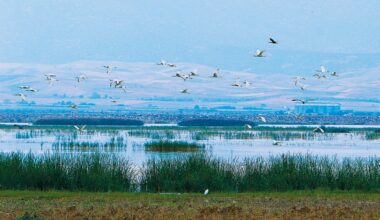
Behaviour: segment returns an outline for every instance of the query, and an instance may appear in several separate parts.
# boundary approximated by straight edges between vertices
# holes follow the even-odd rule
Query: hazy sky
[[[226,66],[230,68],[246,68],[246,63],[251,62],[250,53],[259,48],[267,49],[271,56],[277,51],[284,57],[291,52],[302,54],[306,53],[313,54],[376,54],[380,53],[380,1],[376,0],[359,1],[355,0],[316,0],[312,1],[298,0],[279,1],[241,0],[230,1],[226,0],[163,0],[159,1],[149,0],[110,0],[106,1],[86,0],[1,0],[0,5],[0,62],[49,63],[63,63],[78,60],[156,61],[162,58],[178,62],[188,62]],[[269,35],[280,41],[280,45],[275,48],[267,43]]]

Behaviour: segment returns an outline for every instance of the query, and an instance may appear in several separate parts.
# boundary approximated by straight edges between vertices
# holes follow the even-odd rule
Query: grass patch
[[[144,144],[146,151],[165,152],[196,152],[205,148],[205,147],[206,146],[195,143],[189,143],[185,141],[177,141],[159,140],[161,141],[157,141],[149,142]]]
[[[115,156],[97,153],[76,155],[72,154],[35,155],[31,153],[27,154],[17,153],[0,153],[0,189],[15,189],[64,190],[95,191],[132,191],[134,175],[131,164],[126,160],[119,158]]]

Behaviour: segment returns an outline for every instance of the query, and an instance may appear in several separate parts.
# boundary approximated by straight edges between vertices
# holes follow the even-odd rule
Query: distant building
[[[296,104],[295,108],[295,112],[298,114],[315,114],[328,115],[332,115],[341,114],[341,105],[339,104],[316,103],[315,103],[310,103],[306,104]]]

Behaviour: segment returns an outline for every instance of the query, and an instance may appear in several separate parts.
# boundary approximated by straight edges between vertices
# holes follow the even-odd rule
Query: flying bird
[[[316,70],[316,72],[325,73],[329,72],[325,66],[321,65],[319,70]]]
[[[75,78],[79,84],[81,81],[88,79],[87,78],[87,76],[82,74],[83,75],[76,76]]]
[[[336,77],[340,76],[337,74],[338,73],[334,71],[329,75]]]
[[[295,86],[298,86],[298,83],[302,80],[306,80],[306,78],[298,76],[291,78],[295,80],[294,81]]]
[[[68,107],[72,109],[77,109],[79,107],[75,104],[73,104]]]
[[[252,85],[252,83],[246,80],[242,83],[247,87],[251,85]]]
[[[252,126],[249,124],[245,124],[244,127],[246,129],[252,129]]]
[[[189,93],[188,89],[184,89],[180,91],[182,92],[180,93],[188,94],[189,94]]]
[[[324,129],[320,126],[316,127],[318,128],[313,129],[313,132],[325,133]]]
[[[27,95],[26,95],[22,93],[18,93],[16,94],[15,95],[15,96],[19,96],[22,100],[23,101],[27,102],[26,101]]]
[[[167,65],[167,62],[165,60],[161,60],[158,64],[157,62],[157,65],[163,65],[161,66]]]
[[[192,76],[199,76],[198,71],[196,68],[195,70],[191,71],[190,74]]]
[[[269,40],[269,43],[274,44],[278,44],[278,41],[274,40],[273,38],[269,38],[270,42]]]
[[[214,78],[218,78],[220,73],[220,69],[218,67],[213,73],[211,77]]]
[[[273,140],[272,145],[277,146],[281,146],[282,144],[282,142],[280,141]]]
[[[208,195],[209,191],[209,189],[207,189],[204,191],[204,195]]]
[[[35,92],[39,91],[35,89],[30,87],[30,88],[25,89],[25,91],[31,92]]]
[[[167,63],[166,65],[173,68],[177,67],[178,66],[172,63]]]
[[[267,122],[266,118],[263,116],[258,116],[257,119],[262,122],[265,123]]]
[[[31,88],[30,86],[19,86],[19,88],[25,90]]]
[[[319,74],[317,73],[313,75],[315,78],[320,79],[326,79],[327,78],[326,75],[322,74]]]
[[[257,53],[253,56],[258,57],[265,57],[264,52],[265,54],[265,50],[261,50],[259,49],[255,52]]]
[[[74,125],[74,128],[81,133],[85,131],[86,125],[84,125],[80,127],[79,127],[76,125]]]
[[[109,74],[110,74],[110,73],[112,69],[116,69],[117,68],[115,65],[115,67],[108,65],[103,65],[105,66],[101,66],[106,69],[106,73]]]
[[[308,100],[304,99],[306,100],[300,99],[292,99],[291,101],[295,102],[299,102],[303,104],[305,104],[311,101],[314,101],[312,100]]]

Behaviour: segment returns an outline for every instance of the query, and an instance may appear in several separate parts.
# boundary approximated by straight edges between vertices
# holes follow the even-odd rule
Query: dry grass
[[[87,193],[12,191],[0,191],[0,219],[16,219],[22,217],[27,212],[32,216],[36,216],[42,219],[380,219],[380,194],[371,193],[313,192],[308,191],[280,193],[220,194],[211,194],[207,196],[199,194],[161,194],[129,193]]]

